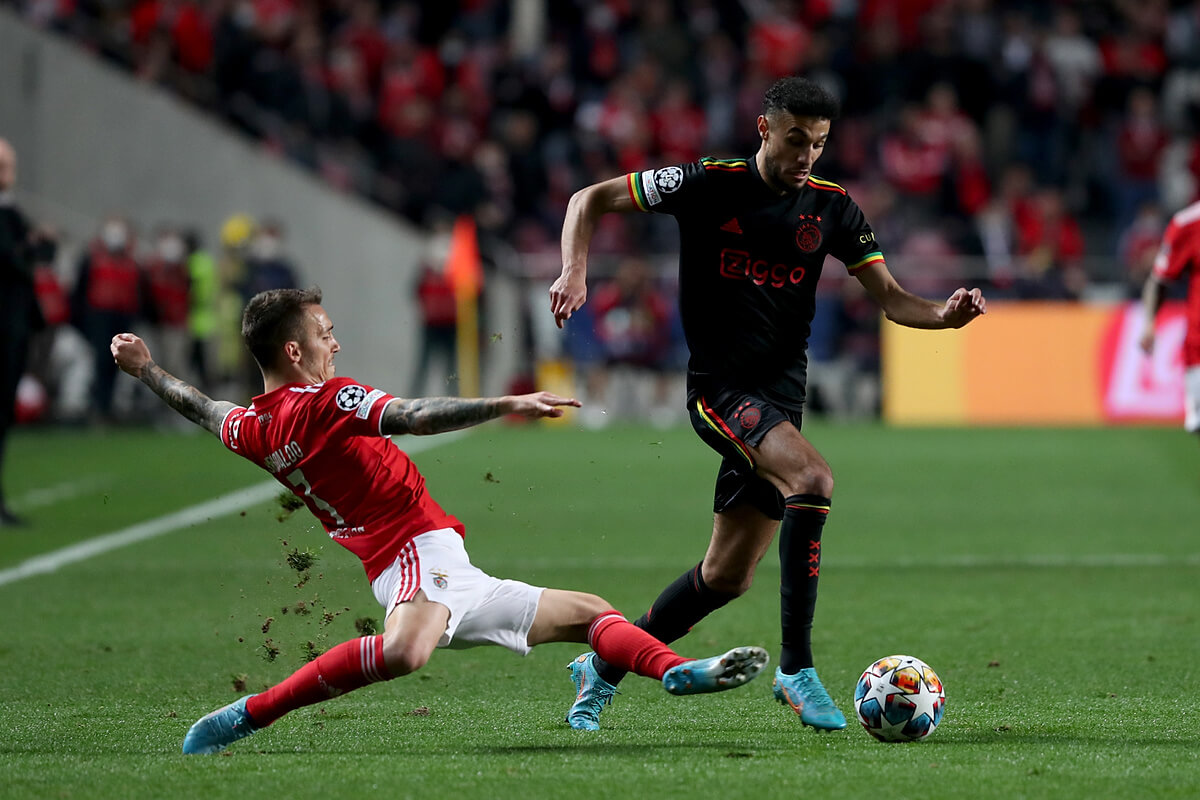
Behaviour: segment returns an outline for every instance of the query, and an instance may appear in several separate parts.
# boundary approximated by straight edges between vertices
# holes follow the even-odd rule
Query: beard
[[[769,155],[764,155],[763,164],[763,177],[772,188],[785,194],[792,195],[797,194],[801,187],[787,180],[783,170],[775,159]]]

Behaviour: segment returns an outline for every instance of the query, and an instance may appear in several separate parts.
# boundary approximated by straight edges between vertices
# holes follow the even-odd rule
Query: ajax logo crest
[[[811,222],[806,222],[799,227],[796,232],[796,242],[799,249],[805,253],[812,253],[818,249],[822,241],[822,237],[820,229],[817,225]]]

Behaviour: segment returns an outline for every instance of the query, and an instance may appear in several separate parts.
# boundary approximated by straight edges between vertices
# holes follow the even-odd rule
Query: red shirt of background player
[[[1183,348],[1184,363],[1187,368],[1200,366],[1200,201],[1186,207],[1173,216],[1164,234],[1162,243],[1154,265],[1154,274],[1163,282],[1173,281],[1181,277],[1185,271],[1190,270],[1186,307],[1187,328]]]

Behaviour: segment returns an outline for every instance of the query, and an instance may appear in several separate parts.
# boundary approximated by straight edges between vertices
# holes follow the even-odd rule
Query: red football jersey
[[[394,396],[344,377],[310,385],[294,383],[255,397],[249,408],[236,408],[227,415],[221,427],[221,441],[232,451],[261,466],[304,501],[331,536],[361,559],[371,581],[394,561],[405,543],[420,533],[450,527],[465,535],[462,523],[439,506],[427,492],[423,477],[409,457],[380,432],[382,414]]]
[[[1185,271],[1190,270],[1186,307],[1187,328],[1183,348],[1184,365],[1188,367],[1200,366],[1200,201],[1184,208],[1173,216],[1165,232],[1154,266],[1154,273],[1165,281],[1175,280],[1181,277]]]

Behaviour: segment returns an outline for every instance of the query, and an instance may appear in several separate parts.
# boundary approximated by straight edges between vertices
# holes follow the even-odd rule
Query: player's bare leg
[[[813,661],[811,638],[821,561],[821,534],[829,511],[833,487],[833,477],[827,462],[799,430],[789,423],[783,423],[770,430],[757,448],[752,448],[759,474],[774,485],[784,497],[784,517],[780,525],[779,550],[781,569],[781,654],[774,681],[774,694],[779,701],[788,705],[799,715],[802,723],[823,730],[840,730],[846,726],[845,717],[832,701],[817,675]]]
[[[369,684],[408,674],[424,666],[446,628],[450,611],[443,605],[429,601],[421,591],[413,600],[399,604],[387,617],[384,634],[362,637],[339,644],[298,670],[282,682],[257,695],[249,695],[203,717],[191,727],[182,745],[185,754],[215,754],[236,741],[257,732],[292,710],[329,699]]]
[[[739,596],[747,591],[752,584],[758,565],[770,547],[779,526],[779,521],[770,518],[750,505],[741,505],[714,515],[713,530],[709,545],[701,565],[703,581],[713,590]]]
[[[444,605],[428,600],[423,591],[418,591],[412,600],[398,604],[387,617],[383,636],[382,651],[385,666],[392,677],[399,677],[416,671],[425,665],[446,630],[451,611]]]

